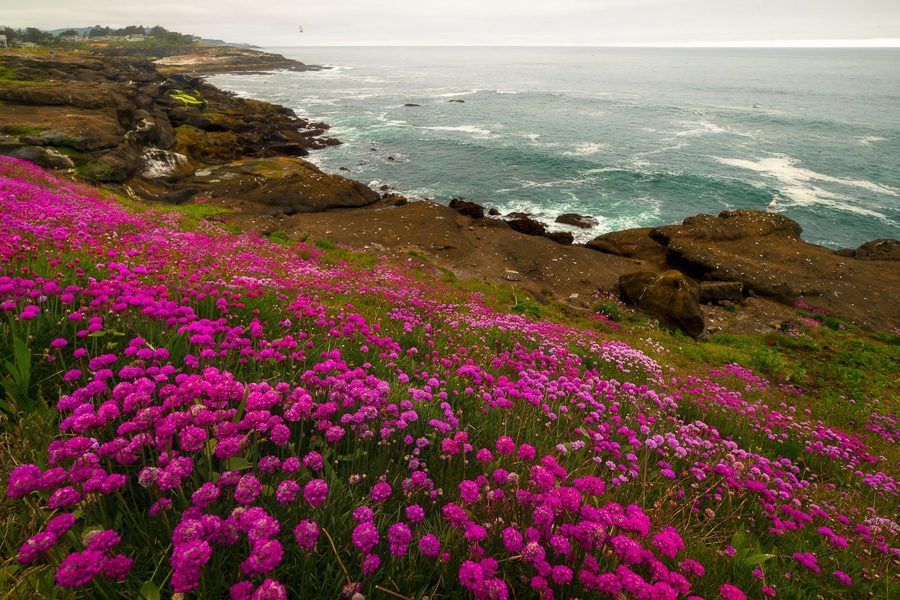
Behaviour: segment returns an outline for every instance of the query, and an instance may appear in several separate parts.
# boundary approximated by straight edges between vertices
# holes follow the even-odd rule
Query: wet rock
[[[406,103],[402,106],[407,107],[418,107],[422,106],[420,104],[412,103]]]
[[[488,215],[493,216],[500,216],[501,214],[499,210],[495,208],[490,208],[488,212]]]
[[[462,215],[477,219],[482,219],[485,215],[484,207],[474,202],[469,201],[462,198],[454,198],[449,202],[449,207]]]
[[[566,213],[558,216],[555,220],[556,223],[570,225],[584,229],[588,229],[599,225],[599,221],[593,217],[575,214],[576,213]]]
[[[696,338],[704,334],[705,322],[700,307],[699,287],[677,270],[670,270],[662,273],[643,271],[621,276],[619,280],[620,293],[623,299],[660,320],[664,325],[682,330],[689,335]]]
[[[710,304],[718,304],[723,302],[740,303],[743,299],[743,284],[740,282],[700,282],[700,302]]]
[[[452,99],[447,102],[454,103],[465,103],[465,100],[459,99]]]
[[[571,232],[563,231],[554,231],[552,232],[548,232],[544,234],[547,238],[559,244],[564,245],[571,245],[574,241],[574,237]]]
[[[507,225],[512,229],[523,234],[535,236],[543,236],[547,233],[545,225],[529,217],[525,216],[520,218],[515,218],[507,221]]]
[[[509,219],[522,219],[531,218],[530,213],[520,212],[511,212],[506,215]]]

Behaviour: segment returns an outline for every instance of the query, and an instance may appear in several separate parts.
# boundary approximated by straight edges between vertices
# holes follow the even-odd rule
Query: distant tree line
[[[193,40],[193,36],[170,31],[161,26],[146,27],[142,25],[131,25],[120,28],[113,28],[99,25],[95,25],[83,36],[89,40],[114,37],[124,37],[132,35],[144,35],[157,41],[168,44],[190,44]],[[83,33],[74,29],[69,29],[61,32],[56,36],[50,32],[31,27],[20,29],[15,29],[8,27],[0,27],[0,34],[6,35],[8,43],[32,43],[44,46],[59,44],[64,37],[81,37]]]

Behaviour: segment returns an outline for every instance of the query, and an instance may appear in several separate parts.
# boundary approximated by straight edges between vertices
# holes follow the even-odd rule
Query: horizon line
[[[459,43],[453,44],[431,43],[384,43],[372,41],[360,42],[342,42],[277,45],[258,44],[264,47],[444,47],[559,47],[588,48],[643,48],[678,49],[727,48],[816,49],[851,49],[900,48],[900,38],[871,38],[839,39],[776,40],[735,41],[725,42],[645,42],[623,43],[562,43],[558,42],[536,43]]]

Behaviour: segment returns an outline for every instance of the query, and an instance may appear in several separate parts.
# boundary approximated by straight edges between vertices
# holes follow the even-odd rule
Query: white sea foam
[[[436,131],[456,132],[469,134],[475,137],[490,138],[499,137],[490,130],[474,125],[463,125],[459,126],[434,126],[424,127],[421,129]]]
[[[603,143],[589,142],[585,142],[577,145],[574,150],[563,152],[562,155],[570,157],[591,156],[602,152],[608,148],[608,145]]]
[[[677,137],[697,137],[710,134],[730,134],[745,137],[753,137],[752,134],[721,126],[708,120],[703,119],[698,121],[680,121],[676,124],[688,128],[670,133]]]
[[[882,137],[878,136],[866,136],[864,137],[858,138],[858,142],[863,145],[870,145],[870,144],[882,141],[886,141],[887,138]]]
[[[471,95],[476,94],[482,90],[478,89],[471,89],[469,90],[461,91],[457,91],[445,93],[431,95],[430,97],[435,98],[451,98],[459,96]]]
[[[541,134],[533,133],[527,132],[529,133],[523,133],[522,136],[527,139],[531,142],[536,144],[539,140],[541,136]]]
[[[765,177],[774,179],[780,183],[779,189],[782,199],[788,199],[790,204],[801,206],[824,205],[836,209],[872,217],[885,218],[884,214],[859,205],[851,196],[825,188],[817,184],[824,183],[898,197],[900,197],[900,190],[869,181],[831,176],[798,166],[795,160],[785,155],[778,155],[753,161],[744,159],[712,157],[723,164],[756,172]]]

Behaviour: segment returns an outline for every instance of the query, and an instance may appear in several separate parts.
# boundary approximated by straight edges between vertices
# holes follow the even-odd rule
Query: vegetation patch
[[[39,125],[19,125],[12,124],[0,126],[0,133],[16,136],[32,136],[37,135],[51,128],[49,126]]]

